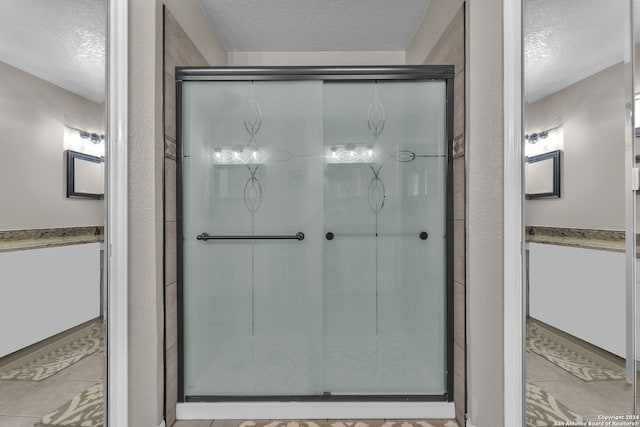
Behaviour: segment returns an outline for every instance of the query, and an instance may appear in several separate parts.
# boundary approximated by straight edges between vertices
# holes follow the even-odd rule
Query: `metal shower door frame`
[[[177,240],[177,273],[178,387],[178,402],[381,402],[427,402],[432,401],[453,402],[453,321],[453,302],[454,298],[453,265],[453,112],[454,65],[412,65],[410,66],[335,66],[317,67],[313,66],[293,67],[176,67],[176,104],[177,174],[176,178]],[[182,88],[183,82],[204,81],[299,81],[301,80],[343,81],[382,80],[444,81],[446,85],[446,125],[447,147],[446,198],[446,383],[447,391],[441,395],[329,395],[277,396],[184,396],[184,363],[183,256],[183,205],[182,185],[183,179],[182,150]]]

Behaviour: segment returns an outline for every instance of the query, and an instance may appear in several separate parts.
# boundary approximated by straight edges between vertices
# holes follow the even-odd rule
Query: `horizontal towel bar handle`
[[[299,232],[294,235],[210,235],[207,233],[202,233],[195,238],[200,241],[215,240],[295,240],[302,241],[305,237],[305,233]]]

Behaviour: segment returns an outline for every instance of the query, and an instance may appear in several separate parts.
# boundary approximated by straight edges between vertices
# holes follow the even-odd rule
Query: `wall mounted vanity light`
[[[83,139],[88,139],[91,143],[95,144],[99,144],[104,143],[105,136],[103,134],[91,133],[84,131],[79,131],[80,137]]]
[[[104,143],[105,138],[105,134],[99,134],[95,132],[91,132],[80,129],[74,127],[66,126],[70,129],[77,132],[81,139],[86,140],[94,144],[100,144]]]
[[[526,156],[533,156],[557,150],[561,150],[564,148],[563,133],[562,126],[557,126],[555,127],[544,130],[526,134],[524,136],[525,145],[524,150]]]
[[[98,132],[93,132],[66,125],[64,127],[64,141],[63,146],[65,150],[70,150],[100,157],[104,156],[105,146],[105,135]]]
[[[548,138],[549,130],[545,130],[538,133],[526,134],[525,137],[525,141],[528,143],[533,144],[537,143],[540,139],[544,139]]]

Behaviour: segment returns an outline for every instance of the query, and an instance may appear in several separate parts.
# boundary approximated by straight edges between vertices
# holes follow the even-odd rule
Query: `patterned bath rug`
[[[104,401],[104,388],[102,382],[92,386],[74,397],[68,402],[53,412],[43,417],[35,426],[54,426],[77,427],[103,427]]]
[[[458,422],[451,420],[418,420],[414,421],[404,420],[394,421],[386,420],[380,427],[459,427]],[[341,426],[337,426],[331,423],[330,423],[332,427],[343,427]]]
[[[568,423],[580,423],[584,421],[582,417],[572,411],[560,402],[540,388],[532,384],[526,384],[526,423],[527,427],[546,427]]]
[[[42,381],[57,373],[88,356],[103,349],[103,326],[102,319],[98,318],[85,324],[73,331],[56,336],[23,351],[17,352],[16,357],[8,356],[12,359],[3,364],[0,360],[0,380],[37,381]]]
[[[623,362],[616,362],[613,355],[608,358],[589,349],[589,344],[581,344],[577,338],[566,336],[561,331],[554,330],[538,321],[528,318],[527,323],[527,351],[535,353],[574,376],[584,381],[594,381],[621,380],[625,379],[625,371]]]
[[[239,422],[239,427],[459,427],[458,423],[453,420],[400,420],[396,421],[390,420],[379,421],[373,420],[358,420],[339,421],[330,420],[328,421],[322,420],[248,420]]]

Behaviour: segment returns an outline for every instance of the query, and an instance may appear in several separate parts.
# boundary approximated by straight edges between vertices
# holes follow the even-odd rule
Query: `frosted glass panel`
[[[379,395],[445,394],[446,390],[446,244],[446,151],[445,82],[427,81],[300,81],[190,81],[182,83],[182,228],[183,380],[185,396],[324,396],[328,394]],[[290,236],[302,231],[304,239],[258,239],[259,236]],[[246,239],[197,240],[207,236],[250,237]]]
[[[184,204],[184,356],[185,394],[190,395],[302,395],[318,393],[322,388],[322,329],[322,275],[320,259],[322,251],[322,199],[316,196],[322,192],[322,125],[321,82],[208,82],[186,83],[183,88],[184,132],[183,184]],[[195,237],[204,232],[214,235],[264,236],[306,234],[305,240],[233,240],[199,241]]]
[[[445,280],[445,186],[446,173],[445,84],[441,82],[325,82],[324,93],[326,172],[325,193],[325,231],[333,233],[335,238],[326,242],[324,250],[325,297],[326,387],[334,393],[355,394],[442,394],[446,391]],[[428,240],[419,239],[420,232],[428,232]]]

